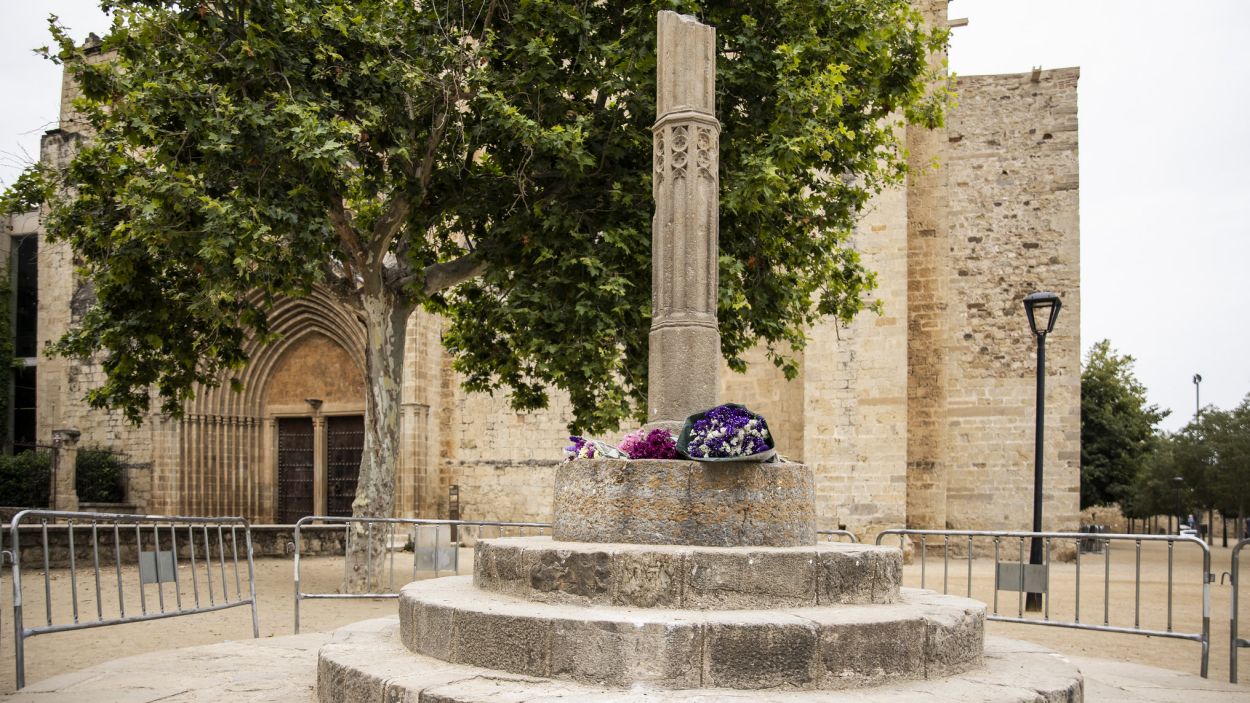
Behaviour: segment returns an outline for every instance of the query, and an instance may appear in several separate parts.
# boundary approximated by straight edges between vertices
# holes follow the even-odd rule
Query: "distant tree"
[[[1243,522],[1250,507],[1250,395],[1247,395],[1237,407],[1223,414],[1212,434],[1221,471],[1217,480],[1218,509],[1226,516],[1237,515]]]
[[[1121,355],[1111,348],[1108,340],[1102,340],[1093,345],[1087,354],[1081,380],[1081,508],[1123,502],[1142,467],[1155,449],[1158,441],[1156,425],[1171,412],[1148,403],[1145,388],[1133,373],[1134,358],[1127,355]]]
[[[721,120],[720,318],[723,356],[740,371],[745,350],[762,340],[773,362],[793,377],[805,327],[824,315],[850,321],[875,282],[847,241],[870,196],[904,177],[906,160],[894,133],[902,118],[931,127],[941,122],[946,96],[926,61],[946,41],[946,29],[929,32],[906,0],[862,0],[832,3],[569,0],[414,2],[410,0],[105,0],[115,20],[101,47],[112,60],[92,62],[54,22],[55,56],[83,89],[79,107],[94,133],[64,169],[38,164],[17,181],[6,202],[19,209],[46,203],[48,235],[69,241],[99,297],[59,349],[79,357],[101,353],[107,381],[88,395],[92,405],[118,407],[139,421],[153,400],[175,415],[196,385],[226,382],[245,363],[244,340],[271,338],[267,315],[275,296],[300,296],[319,283],[356,311],[367,333],[365,441],[354,515],[393,514],[406,322],[418,306],[444,314],[448,322],[443,339],[471,391],[505,390],[517,410],[545,408],[552,387],[569,394],[576,428],[603,432],[645,412],[650,291],[651,162],[655,96],[655,16],[661,8],[692,14],[716,26],[720,53],[717,102]]]

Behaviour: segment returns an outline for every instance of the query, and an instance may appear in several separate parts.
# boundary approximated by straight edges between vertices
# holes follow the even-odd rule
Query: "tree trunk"
[[[364,445],[353,510],[353,517],[394,517],[396,480],[400,443],[401,396],[407,320],[413,308],[379,285],[380,292],[361,296],[366,326],[365,374],[366,400],[364,420]],[[348,568],[344,590],[351,593],[381,592],[390,586],[386,568],[392,528],[383,524],[352,523],[347,551]]]

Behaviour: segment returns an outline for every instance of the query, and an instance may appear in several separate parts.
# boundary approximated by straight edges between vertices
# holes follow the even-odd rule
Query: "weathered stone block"
[[[819,590],[818,601],[821,605],[846,604],[888,603],[897,602],[901,578],[901,553],[894,549],[867,548],[857,545],[838,550],[824,550],[819,553]]]
[[[934,608],[932,614],[926,619],[925,656],[927,678],[940,678],[966,671],[981,665],[984,648],[984,605],[961,608],[956,607]],[[929,605],[954,605],[950,597],[928,593],[921,597],[920,601]],[[963,599],[957,599],[962,603],[968,603]]]
[[[856,624],[835,628],[824,628],[821,634],[821,656],[824,673],[820,688],[827,689],[859,687],[902,678],[922,678],[925,674],[925,648],[926,626],[923,617],[908,618]]]
[[[819,632],[814,625],[734,624],[713,623],[704,627],[705,649],[703,667],[703,686],[713,688],[748,689],[769,689],[782,687],[809,688],[820,679]]]
[[[527,550],[526,569],[529,579],[529,587],[538,592],[559,592],[594,600],[609,598],[612,590],[612,555],[605,551],[591,551],[585,552],[562,550]]]
[[[425,603],[401,599],[400,607],[401,621],[410,617],[411,627],[401,628],[404,644],[409,650],[449,662],[452,656],[453,610],[434,603]]]
[[[701,627],[692,623],[645,623],[564,620],[554,622],[552,632],[551,677],[614,687],[628,688],[634,686],[668,689],[698,688],[701,676]]]
[[[624,551],[616,553],[614,564],[615,573],[612,596],[612,602],[617,605],[649,608],[654,607],[676,608],[682,605],[683,572],[686,556],[681,553],[663,552]]]
[[[547,676],[549,669],[548,655],[551,647],[551,622],[545,619],[504,615],[486,610],[459,609],[454,613],[450,662],[537,676]]]
[[[817,554],[815,550],[805,554],[758,551],[753,552],[694,550],[688,555],[683,573],[683,607],[700,609],[711,608],[760,608],[762,603],[768,603],[768,607],[799,607],[815,605],[817,601]]]

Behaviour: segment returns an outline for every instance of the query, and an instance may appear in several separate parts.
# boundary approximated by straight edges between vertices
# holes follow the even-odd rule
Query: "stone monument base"
[[[985,604],[969,599],[901,587],[901,552],[889,547],[834,543],[787,547],[724,547],[577,542],[535,537],[478,541],[473,574],[409,583],[398,596],[398,620],[349,629],[319,653],[318,692],[321,703],[430,703],[551,700],[605,701],[694,700],[865,701],[959,700],[963,703],[1020,701],[1081,703],[1081,674],[1058,658],[1003,645],[997,651],[984,646]]]
[[[403,645],[397,617],[356,623],[336,632],[334,641],[321,649],[318,664],[318,701],[324,703],[518,703],[522,701],[608,703],[625,703],[741,701],[787,703],[910,703],[917,701],[954,701],[962,703],[1078,703],[1083,700],[1083,680],[1077,668],[1063,658],[1032,645],[999,638],[986,638],[983,665],[973,670],[938,679],[920,678],[873,687],[831,691],[796,690],[781,686],[763,690],[701,689],[657,690],[642,686],[620,689],[518,674],[447,662],[415,654]]]

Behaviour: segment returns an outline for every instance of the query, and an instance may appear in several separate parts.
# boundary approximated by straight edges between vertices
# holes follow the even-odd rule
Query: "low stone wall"
[[[289,558],[293,552],[292,546],[294,527],[290,525],[254,525],[251,529],[254,558]],[[302,556],[333,556],[344,554],[344,527],[312,525],[301,528]],[[42,569],[44,542],[42,526],[23,524],[19,529],[19,543],[21,550],[21,563],[24,569]],[[49,524],[47,528],[48,565],[53,568],[66,568],[70,562],[70,527],[64,524]],[[93,543],[91,526],[77,524],[73,528],[74,558],[77,568],[91,568],[93,561]],[[96,536],[101,568],[112,567],[116,562],[112,523],[99,525]],[[137,562],[135,525],[120,525],[120,563],[130,565]],[[186,527],[177,528],[178,562],[189,562],[190,558]],[[141,525],[140,530],[143,550],[150,551],[156,548],[152,525]],[[169,525],[161,525],[159,531],[160,548],[167,551],[171,546]],[[227,527],[221,531],[228,561],[234,557],[230,532]],[[195,530],[197,560],[204,558],[203,531],[197,526]],[[5,550],[12,550],[10,525],[4,524],[1,539]],[[235,529],[239,559],[244,559],[244,535],[242,529]],[[209,533],[215,562],[219,546],[215,531],[210,527]]]

